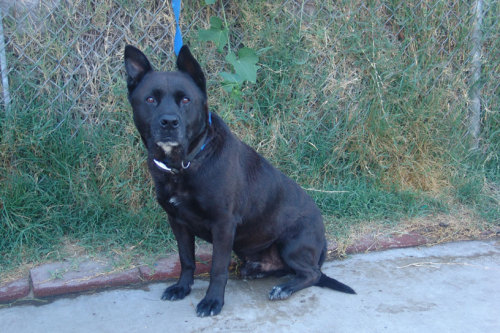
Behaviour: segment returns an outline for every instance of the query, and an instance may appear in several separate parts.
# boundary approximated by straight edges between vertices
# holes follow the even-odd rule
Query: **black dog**
[[[294,277],[288,282],[274,287],[269,294],[270,300],[285,299],[295,292],[310,286],[321,286],[348,293],[355,293],[351,288],[323,274],[320,269],[326,254],[325,232],[320,210],[302,188],[275,168],[251,148],[235,137],[220,117],[208,111],[205,78],[200,66],[186,46],[181,49],[177,61],[178,72],[162,72],[154,71],[145,55],[134,46],[125,46],[125,64],[127,75],[128,97],[133,109],[134,122],[148,151],[148,167],[155,184],[158,202],[168,214],[169,222],[177,240],[182,271],[178,282],[165,290],[162,300],[179,300],[190,294],[195,266],[194,240],[196,236],[214,244],[209,287],[205,297],[197,306],[197,316],[217,315],[221,310],[224,302],[224,294],[232,250],[243,262],[241,275],[248,278],[293,273]]]

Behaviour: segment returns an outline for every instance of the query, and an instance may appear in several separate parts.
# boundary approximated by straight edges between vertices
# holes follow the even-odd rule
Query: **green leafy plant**
[[[235,71],[234,73],[224,72],[224,71],[220,73],[224,81],[223,84],[223,89],[227,92],[231,92],[241,87],[245,81],[256,83],[257,71],[259,67],[257,63],[259,59],[255,51],[251,48],[243,47],[238,52],[238,57],[233,52],[229,52],[226,57],[226,61],[232,65]]]
[[[208,29],[200,29],[198,32],[198,36],[200,40],[205,41],[212,41],[216,45],[218,52],[222,53],[229,40],[228,37],[229,31],[227,27],[223,29],[223,23],[221,19],[217,17],[211,17],[210,20],[211,27]]]
[[[219,53],[223,53],[227,47],[227,53],[225,57],[226,62],[232,66],[234,72],[221,71],[219,75],[223,78],[222,87],[226,92],[230,93],[233,98],[239,99],[241,95],[243,86],[245,82],[256,83],[259,58],[255,50],[247,47],[243,47],[238,50],[237,54],[231,50],[228,25],[225,16],[224,6],[222,2],[221,3],[224,20],[214,16],[210,18],[210,29],[198,29],[198,38],[202,41],[213,42]],[[208,5],[214,4],[216,0],[204,1]]]

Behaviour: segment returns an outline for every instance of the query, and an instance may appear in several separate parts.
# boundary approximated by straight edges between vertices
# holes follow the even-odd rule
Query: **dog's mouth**
[[[180,145],[178,142],[172,141],[168,141],[164,142],[157,142],[156,144],[162,149],[165,154],[166,155],[168,156],[172,154],[174,149]]]

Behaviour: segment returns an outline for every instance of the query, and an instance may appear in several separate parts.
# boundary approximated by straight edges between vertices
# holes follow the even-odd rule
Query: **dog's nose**
[[[163,115],[160,119],[160,124],[163,128],[168,129],[174,129],[178,127],[179,127],[179,118],[175,115]]]

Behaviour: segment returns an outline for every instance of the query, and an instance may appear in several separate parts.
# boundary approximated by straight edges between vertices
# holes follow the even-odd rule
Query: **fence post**
[[[480,86],[481,66],[482,29],[483,13],[483,0],[476,0],[474,7],[474,16],[472,34],[472,76],[470,96],[471,96],[471,104],[469,122],[469,132],[472,138],[472,149],[476,151],[479,147],[480,124],[481,118],[481,90]]]
[[[6,115],[6,119],[10,118],[10,104],[11,100],[9,91],[8,74],[8,69],[5,51],[5,43],[3,27],[3,13],[0,7],[0,67],[2,80],[3,92],[4,102]]]

